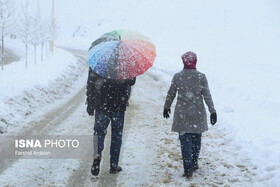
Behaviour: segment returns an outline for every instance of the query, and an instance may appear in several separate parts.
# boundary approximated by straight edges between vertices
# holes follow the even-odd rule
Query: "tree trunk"
[[[1,69],[4,70],[4,38],[3,29],[2,32],[2,42],[1,46],[2,44],[1,49],[1,65],[2,65]]]
[[[36,46],[34,46],[34,63],[36,66],[36,55],[37,57],[36,50]]]
[[[44,43],[42,41],[41,46],[41,61],[43,61],[43,51]]]
[[[1,46],[2,44],[1,49],[1,68],[3,72],[4,68],[4,27],[2,27],[2,34],[1,32],[2,36],[2,43]],[[1,12],[1,21],[3,17],[2,11]],[[1,0],[1,4],[2,6],[2,2]]]
[[[50,53],[50,42],[47,42],[46,45],[46,51],[45,49],[46,53],[46,57],[48,57]]]
[[[27,69],[28,59],[27,61],[28,51],[28,45],[26,43],[26,56],[25,69]]]
[[[2,53],[4,56],[4,35],[2,35]],[[3,33],[2,32],[2,34],[3,34]]]
[[[4,64],[3,59],[3,57],[1,57],[1,66],[2,72],[4,70],[3,66],[4,66],[3,62]]]

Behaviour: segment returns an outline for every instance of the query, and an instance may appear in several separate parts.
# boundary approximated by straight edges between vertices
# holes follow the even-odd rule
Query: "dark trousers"
[[[124,118],[125,112],[114,112],[100,111],[96,111],[95,115],[94,134],[94,154],[99,154],[101,157],[104,146],[104,140],[107,133],[107,128],[110,122],[111,122],[111,138],[110,157],[110,167],[116,167],[118,166],[120,151],[122,143],[122,135],[124,123]]]
[[[181,151],[183,160],[184,172],[187,173],[192,173],[193,171],[193,167],[197,166],[198,164],[198,159],[201,146],[201,134],[186,133],[182,135],[179,135],[179,137],[181,144]]]

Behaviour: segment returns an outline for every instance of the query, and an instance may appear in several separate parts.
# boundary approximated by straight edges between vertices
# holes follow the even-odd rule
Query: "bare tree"
[[[41,49],[41,61],[43,61],[44,53],[43,54],[44,50],[44,46],[46,42],[47,44],[48,40],[48,36],[49,28],[48,30],[50,23],[51,25],[50,21],[46,20],[47,19],[42,19],[40,13],[41,12],[40,7],[40,0],[38,0],[37,9],[37,14],[36,19],[37,17],[37,23],[41,23],[39,24],[38,25],[37,35],[40,37]]]
[[[44,53],[43,54],[44,50],[44,45],[46,41],[46,33],[45,35],[46,31],[46,27],[47,21],[43,21],[42,26],[40,28],[39,33],[40,31],[41,43],[41,61],[43,61]]]
[[[34,63],[36,64],[37,51],[37,47],[40,43],[41,45],[41,62],[43,59],[43,49],[44,43],[50,43],[56,39],[57,35],[57,28],[58,28],[56,24],[51,24],[51,21],[47,21],[40,19],[39,15],[38,17],[37,15],[35,19],[33,18],[32,24],[32,28],[30,44],[34,47]]]
[[[31,31],[32,31],[31,34],[30,43],[34,48],[34,64],[36,64],[37,50],[37,46],[41,43],[42,43],[44,37],[42,31],[43,23],[41,19],[40,13],[38,12],[36,16],[31,18],[31,26],[32,24]]]
[[[44,21],[44,29],[43,27],[44,34],[44,38],[43,42],[46,43],[49,48],[49,50],[46,50],[47,54],[51,52],[53,52],[52,49],[53,45],[52,47],[53,42],[57,37],[57,32],[59,27],[58,26],[57,22],[52,20],[46,20],[48,21]]]
[[[11,23],[13,22],[11,22],[14,2],[13,0],[0,0],[0,20],[1,38],[1,68],[3,71],[4,61],[4,53],[5,45],[4,47],[5,42],[4,41],[5,37],[8,33],[10,29],[12,24]]]
[[[27,70],[28,62],[28,44],[29,44],[31,40],[32,26],[32,16],[30,15],[29,0],[25,0],[23,4],[21,4],[21,11],[16,22],[16,25],[17,33],[22,42],[25,44],[26,55],[25,56],[26,58],[25,63],[25,67]]]
[[[34,63],[36,64],[37,51],[37,47],[40,43],[41,45],[41,61],[43,61],[43,51],[44,43],[47,41],[48,37],[48,28],[49,22],[41,18],[40,1],[38,0],[37,9],[37,13],[36,15],[32,17],[32,30],[30,43],[34,48]]]
[[[44,47],[46,43],[47,45],[50,41],[52,37],[51,36],[52,34],[50,33],[51,31],[50,27],[51,23],[51,21],[49,20],[43,20],[40,28],[39,31],[41,39],[41,61],[43,61],[44,51]],[[47,49],[46,52],[48,52]]]
[[[33,46],[34,48],[34,62],[36,65],[37,57],[37,48],[40,43],[41,45],[41,62],[43,59],[43,51],[44,43],[48,43],[56,38],[57,28],[56,24],[51,20],[43,20],[40,14],[40,7],[39,2],[38,0],[38,5],[37,14],[32,13],[32,12],[29,7],[29,0],[25,0],[23,5],[22,3],[21,6],[21,11],[17,20],[17,32],[23,43],[25,44],[26,48],[26,67],[27,69],[28,57],[28,46],[29,44]]]

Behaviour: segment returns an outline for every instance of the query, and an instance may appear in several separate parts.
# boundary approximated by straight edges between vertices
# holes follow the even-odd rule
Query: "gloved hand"
[[[92,108],[88,106],[87,108],[87,112],[90,116],[94,116],[94,109],[92,109]]]
[[[169,118],[169,114],[171,113],[171,109],[164,109],[163,113],[163,117],[167,119]]]
[[[93,105],[91,105],[87,102],[86,101],[87,107],[87,112],[90,116],[94,116],[94,108],[91,106]]]
[[[210,120],[212,125],[214,125],[217,121],[217,114],[216,113],[212,113],[210,116]]]

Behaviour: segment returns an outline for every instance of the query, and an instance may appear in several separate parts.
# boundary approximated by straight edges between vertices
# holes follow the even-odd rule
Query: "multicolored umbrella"
[[[114,31],[107,33],[103,35],[93,42],[91,46],[88,51],[88,62],[93,71],[102,76],[107,78],[119,80],[133,78],[145,72],[152,66],[156,56],[156,48],[147,37],[136,32],[127,30],[114,30]]]

